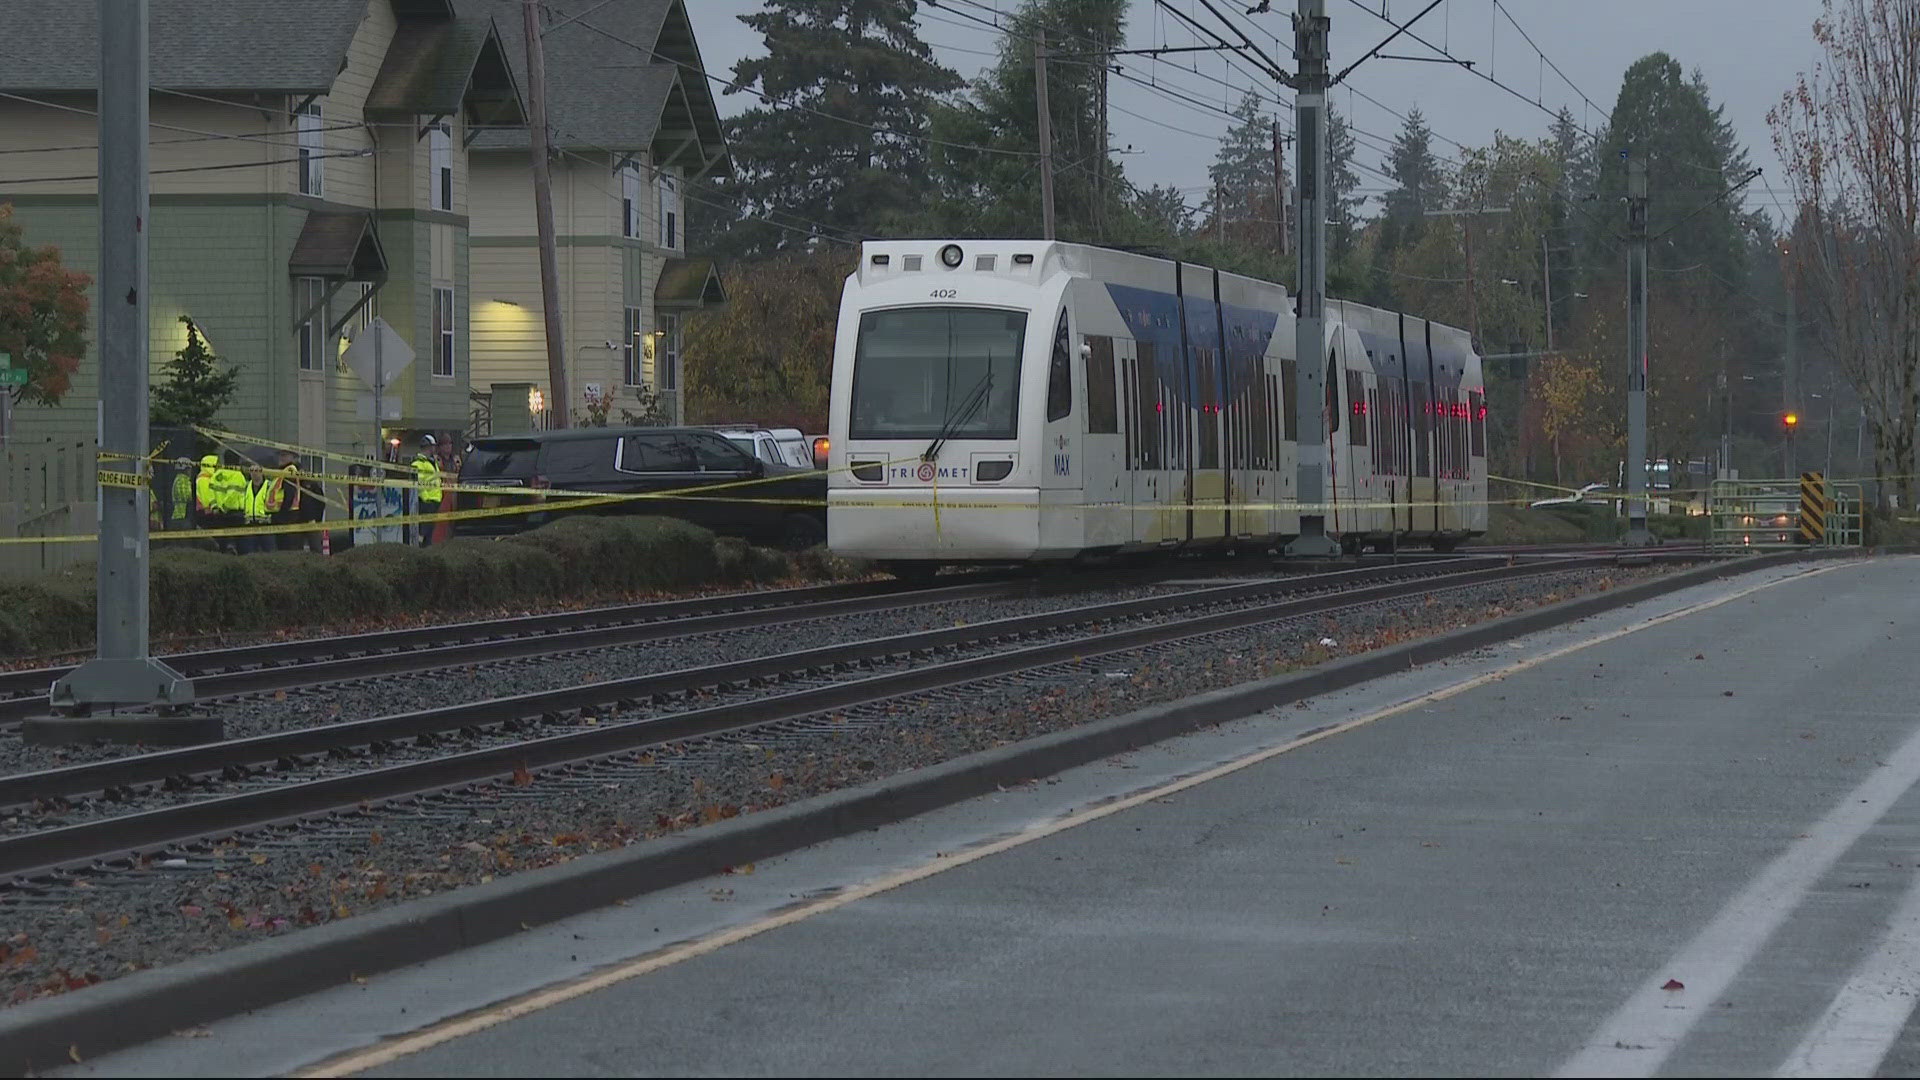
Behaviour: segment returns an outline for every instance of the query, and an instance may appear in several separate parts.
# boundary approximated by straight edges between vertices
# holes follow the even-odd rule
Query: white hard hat
[[[421,446],[436,446],[436,440],[432,434],[424,434],[421,439]]]

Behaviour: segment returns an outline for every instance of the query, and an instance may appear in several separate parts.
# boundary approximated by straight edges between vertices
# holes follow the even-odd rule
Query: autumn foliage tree
[[[824,432],[841,288],[855,266],[856,252],[838,249],[812,253],[795,253],[728,269],[729,304],[721,310],[701,313],[690,322],[686,338],[689,418],[703,422],[750,421]]]
[[[1813,304],[1819,334],[1856,389],[1874,439],[1876,476],[1892,481],[1905,506],[1913,506],[1913,471],[1920,376],[1920,7],[1907,0],[1827,0],[1812,30],[1825,58],[1768,113],[1774,139],[1794,193],[1798,213],[1787,242],[1794,287]]]
[[[21,227],[12,220],[12,204],[0,204],[0,352],[11,353],[13,367],[24,367],[29,374],[26,385],[11,389],[14,401],[56,406],[71,386],[85,351],[89,276],[64,269],[57,247],[28,247]]]

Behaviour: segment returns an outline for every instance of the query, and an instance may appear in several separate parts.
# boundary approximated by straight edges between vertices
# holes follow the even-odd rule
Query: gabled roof
[[[151,0],[149,22],[150,81],[157,88],[204,92],[237,91],[303,94],[324,93],[332,87],[370,0]],[[0,42],[8,53],[0,64],[0,91],[95,91],[98,86],[98,4],[85,0],[5,0],[0,3]]]
[[[372,280],[387,271],[386,257],[372,226],[372,214],[368,212],[340,212],[314,211],[309,213],[289,258],[288,270],[291,275]]]
[[[680,309],[721,306],[727,303],[728,297],[713,260],[709,258],[678,258],[667,260],[656,285],[655,305],[664,309]]]
[[[682,0],[625,0],[601,7],[589,0],[557,0],[546,5],[550,29],[544,37],[548,119],[555,147],[573,150],[609,150],[622,153],[681,148],[681,163],[695,169],[726,155],[722,126]],[[457,0],[463,13],[493,15],[516,77],[525,85],[526,51],[521,0]],[[475,140],[474,149],[523,149],[529,146],[529,134],[524,129],[482,131]]]
[[[458,115],[469,101],[474,105],[476,118],[489,125],[513,125],[525,123],[517,87],[498,32],[490,18],[468,15],[454,18],[402,19],[364,106],[369,114],[395,114]]]

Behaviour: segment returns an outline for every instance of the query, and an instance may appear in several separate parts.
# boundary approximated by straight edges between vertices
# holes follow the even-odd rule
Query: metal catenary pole
[[[1786,320],[1783,365],[1783,414],[1798,417],[1800,413],[1797,346],[1798,328],[1796,294],[1790,278],[1786,290]],[[1799,476],[1796,422],[1787,426],[1784,448],[1784,475],[1790,479]]]
[[[1051,123],[1047,79],[1048,48],[1044,30],[1036,35],[1034,47],[1035,86],[1040,166],[1043,225],[1043,239],[1055,240],[1055,210]]]
[[[1622,543],[1631,547],[1648,546],[1653,540],[1647,528],[1646,471],[1647,418],[1646,403],[1649,352],[1647,310],[1647,222],[1648,188],[1646,159],[1631,155],[1627,162],[1628,194],[1628,257],[1627,280],[1628,308],[1628,430],[1626,471],[1628,527]]]
[[[1297,497],[1302,507],[1299,536],[1287,546],[1287,555],[1321,557],[1339,554],[1338,544],[1325,532],[1325,475],[1329,465],[1325,420],[1325,205],[1323,196],[1327,180],[1323,149],[1326,136],[1326,100],[1329,81],[1328,21],[1324,0],[1300,0],[1295,24],[1298,73],[1295,78],[1296,138],[1298,297],[1295,346],[1297,373],[1294,390],[1297,425]]]
[[[98,143],[100,220],[99,327],[100,380],[99,439],[104,472],[127,474],[133,479],[101,484],[98,501],[97,656],[56,682],[50,694],[54,708],[69,714],[88,714],[96,707],[180,707],[192,703],[192,683],[149,655],[148,487],[142,478],[149,434],[149,367],[147,310],[148,136],[148,0],[99,0],[100,72]]]
[[[527,51],[529,123],[546,343],[551,391],[549,426],[565,429],[570,425],[570,399],[560,307],[556,247],[551,188],[549,130],[546,118],[544,57],[538,0],[524,0],[523,15]]]

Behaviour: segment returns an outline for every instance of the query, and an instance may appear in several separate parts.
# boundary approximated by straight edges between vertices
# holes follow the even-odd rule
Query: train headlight
[[[942,265],[949,269],[957,269],[963,261],[964,254],[960,246],[956,244],[948,244],[939,251],[939,258]]]

